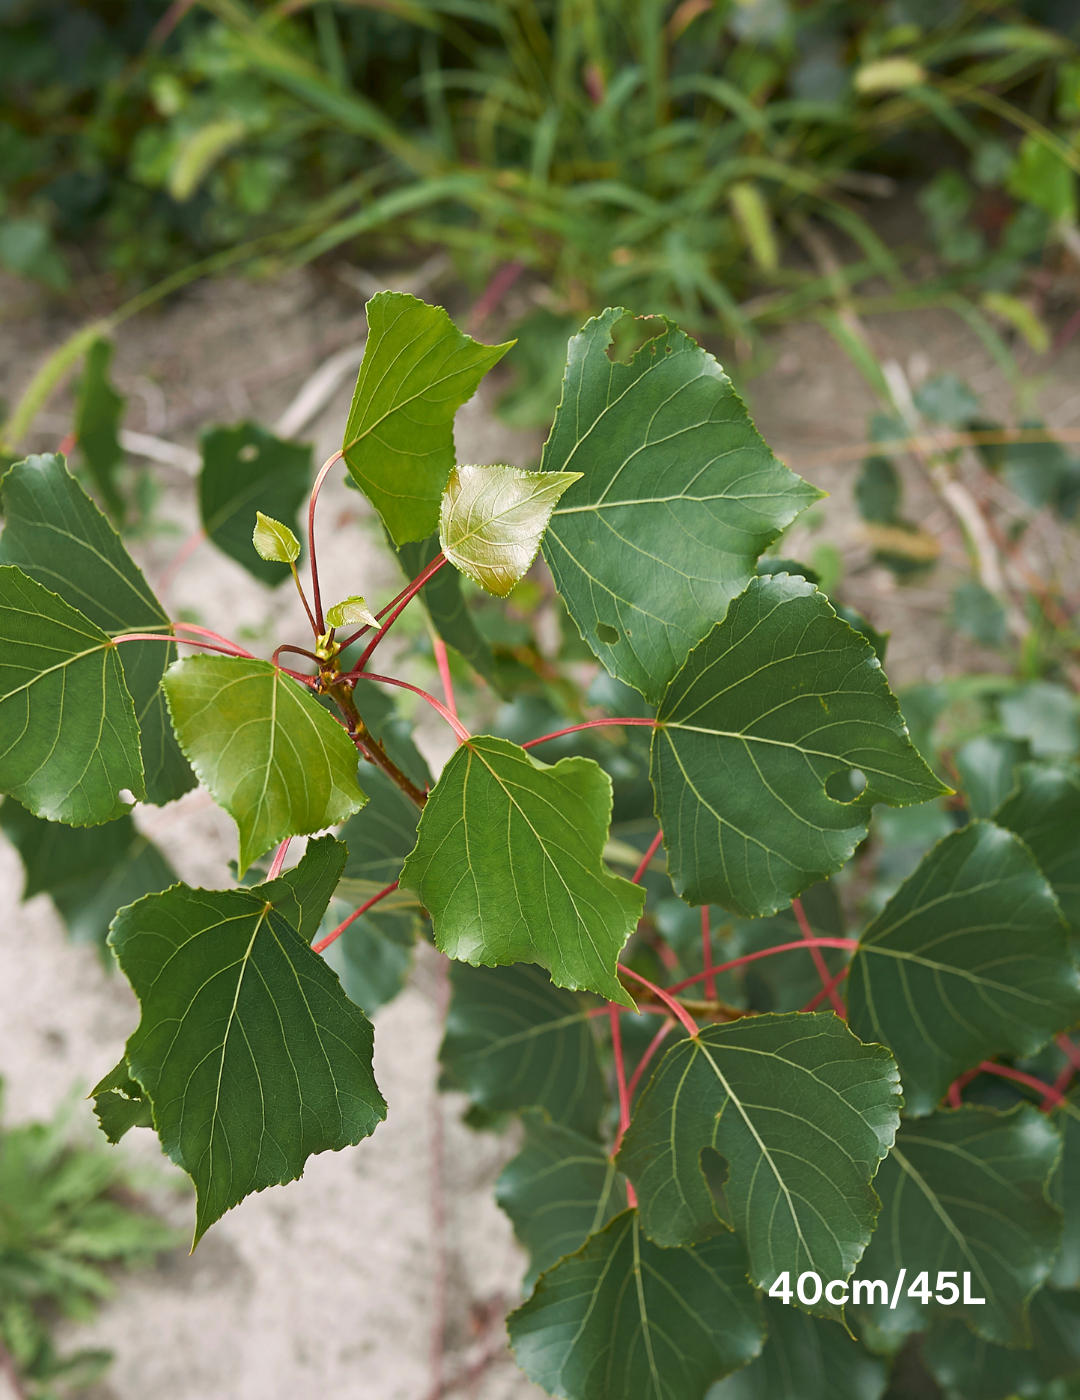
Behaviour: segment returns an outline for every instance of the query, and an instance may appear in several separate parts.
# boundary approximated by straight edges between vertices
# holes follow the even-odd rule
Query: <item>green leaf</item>
[[[581,473],[529,472],[507,466],[457,466],[451,471],[440,509],[440,543],[449,562],[496,597],[506,597],[530,569],[556,504],[571,483],[581,478]]]
[[[575,624],[609,671],[654,701],[754,573],[756,559],[807,505],[822,495],[778,462],[756,431],[743,404],[716,360],[670,323],[626,364],[608,358],[613,328],[628,313],[617,307],[592,320],[571,340],[561,403],[541,461],[544,471],[580,471],[584,478],[570,487],[553,516],[544,541],[544,554]]]
[[[723,1227],[702,1165],[702,1150],[710,1148],[724,1156],[730,1172],[724,1188],[734,1227],[748,1248],[751,1281],[767,1289],[782,1272],[816,1271],[824,1280],[846,1278],[854,1269],[873,1230],[879,1203],[870,1182],[892,1143],[899,1119],[899,1078],[892,1056],[880,1045],[862,1045],[833,1013],[759,1015],[708,1028],[668,1050],[640,1099],[617,1161],[637,1189],[643,1228],[662,1247],[691,1242],[713,1235]],[[823,1301],[816,1310],[834,1316],[841,1311]]]
[[[761,1307],[746,1283],[744,1254],[735,1238],[727,1235],[693,1248],[660,1249],[644,1236],[634,1210],[617,1216],[578,1251],[542,1275],[531,1298],[507,1319],[510,1339],[518,1364],[534,1382],[551,1394],[573,1400],[702,1400],[711,1384],[746,1363],[761,1350],[762,1335]]]
[[[1038,681],[1013,690],[998,702],[1005,733],[1015,738],[1028,740],[1034,757],[1060,760],[1080,751],[1080,703],[1067,687],[1050,682]]]
[[[821,988],[821,980],[809,949],[790,951],[756,961],[739,970],[749,1007],[760,1012],[784,1012],[800,1010]],[[718,938],[723,938],[723,960],[800,940],[801,934],[793,909],[789,907],[772,916],[755,919],[728,919],[724,911],[716,909],[711,919]],[[836,891],[830,882],[821,882],[805,891],[802,897],[804,912],[815,934],[820,936],[846,937],[847,933],[842,908]],[[830,972],[835,973],[842,966],[845,955],[841,949],[820,949]],[[680,901],[672,901],[690,915],[690,920],[697,925],[695,942],[700,948],[700,919],[698,910],[691,910]],[[702,967],[699,958],[695,963],[695,971]]]
[[[293,926],[307,943],[312,941],[343,872],[348,854],[346,845],[329,835],[309,842],[304,856],[297,866],[282,873],[273,884],[275,891],[282,885],[282,893],[274,893],[275,907]]]
[[[109,373],[115,347],[109,339],[97,338],[87,349],[83,372],[77,390],[73,431],[91,476],[110,514],[117,520],[123,520],[124,503],[116,485],[115,474],[125,455],[118,438],[126,400],[110,384]]]
[[[960,747],[954,755],[954,761],[971,816],[979,818],[989,818],[1014,789],[1017,767],[1026,756],[1026,743],[1000,734],[977,735]]]
[[[960,1315],[981,1338],[1009,1346],[1028,1346],[1027,1304],[1033,1293],[1046,1281],[1061,1238],[1061,1215],[1047,1200],[1046,1188],[1060,1150],[1060,1136],[1043,1115],[1025,1103],[1006,1113],[970,1105],[901,1126],[893,1149],[876,1180],[883,1207],[877,1230],[859,1265],[859,1278],[886,1280],[889,1296],[883,1304],[879,1295],[851,1306],[857,1317],[874,1326],[884,1345],[898,1345],[908,1332],[923,1330],[945,1314]],[[952,1307],[907,1293],[926,1270],[931,1291],[938,1290],[938,1271],[951,1271],[960,1296]],[[963,1305],[964,1274],[969,1273],[972,1296],[986,1299],[982,1305]],[[891,1307],[893,1287],[900,1270],[906,1268],[906,1284]]]
[[[976,821],[938,842],[862,935],[846,987],[850,1026],[861,1039],[879,1041],[891,1048],[900,1067],[908,1113],[930,1114],[957,1075],[996,1054],[1033,1054],[1056,1032],[1074,1024],[1080,1014],[1080,975],[1069,957],[1067,933],[1054,895],[1027,848],[1015,835],[987,822]]]
[[[455,459],[453,422],[457,409],[473,396],[482,378],[510,348],[510,343],[493,347],[480,344],[458,330],[442,307],[430,306],[405,293],[380,292],[367,303],[368,338],[343,440],[344,459],[354,480],[374,504],[395,544],[423,540],[438,528],[440,500]]]
[[[591,760],[569,757],[550,767],[506,740],[482,736],[461,745],[445,767],[420,816],[416,846],[402,869],[401,884],[415,890],[433,918],[436,945],[454,959],[487,966],[527,962],[547,967],[556,985],[593,991],[623,1005],[634,1006],[615,973],[618,956],[641,916],[644,892],[606,869],[601,857],[610,824],[612,793],[610,778]]]
[[[133,1127],[153,1127],[152,1108],[140,1085],[130,1077],[126,1057],[90,1091],[94,1101],[94,1111],[102,1131],[109,1142],[115,1144]]]
[[[287,836],[310,834],[345,820],[367,800],[356,782],[357,752],[344,730],[307,690],[268,662],[255,658],[199,656],[173,663],[163,681],[172,720],[185,755],[214,798],[236,821],[240,838],[238,868],[241,876],[253,859]]]
[[[117,652],[103,631],[15,566],[0,566],[0,790],[17,798],[37,816],[78,826],[97,825],[124,814],[130,806],[119,794],[126,788],[137,798],[145,798],[138,725]]]
[[[442,567],[422,589],[419,595],[439,636],[457,651],[470,666],[500,695],[504,691],[489,644],[480,633],[464,599],[460,574],[452,568]],[[415,578],[431,563],[440,551],[440,540],[436,533],[419,543],[405,543],[397,552],[407,579]]]
[[[899,515],[902,498],[902,485],[896,467],[888,457],[872,456],[863,460],[861,471],[854,488],[855,501],[860,515],[864,521],[885,525],[901,524]],[[898,436],[905,436],[902,430]]]
[[[369,626],[375,628],[379,627],[379,621],[367,607],[365,599],[359,595],[354,595],[330,607],[326,614],[326,623],[334,629],[357,625]]]
[[[662,699],[653,743],[652,778],[675,891],[692,904],[715,902],[746,916],[774,913],[809,885],[842,867],[866,834],[873,802],[909,806],[947,792],[918,756],[871,645],[837,617],[826,598],[803,579],[782,575],[754,579],[705,641],[696,647]],[[867,779],[866,788],[855,801],[834,800],[825,787],[830,777],[855,769]]]
[[[1080,1293],[1042,1289],[1031,1302],[1031,1326],[1033,1344],[1030,1350],[1007,1348],[984,1342],[959,1320],[935,1330],[923,1341],[923,1352],[928,1368],[949,1400],[1001,1400],[1022,1395],[1038,1400],[1064,1400],[1069,1391],[1042,1390],[1042,1385],[1062,1376],[1074,1376],[1080,1369]]]
[[[302,863],[293,882],[278,881],[248,889],[206,891],[179,885],[120,911],[110,936],[111,945],[141,1004],[141,1021],[125,1049],[130,1072],[153,1104],[155,1126],[167,1154],[193,1178],[197,1195],[196,1243],[211,1223],[251,1192],[299,1178],[309,1155],[354,1144],[372,1132],[386,1112],[371,1071],[372,1028],[362,1012],[349,1001],[335,976],[276,906],[308,878]]]
[[[300,553],[300,544],[296,537],[288,527],[265,515],[260,511],[256,511],[256,523],[252,536],[252,541],[257,552],[262,559],[268,562],[290,564],[298,558]]]
[[[325,951],[324,958],[339,976],[347,996],[369,1015],[396,996],[402,989],[411,964],[418,923],[416,915],[412,911],[387,910],[381,905],[354,921]],[[319,934],[328,933],[354,910],[340,899],[334,899],[323,921]]]
[[[1028,845],[1058,898],[1063,915],[1075,933],[1080,933],[1080,777],[1074,768],[1027,764],[1020,768],[1017,789],[994,814],[995,823],[1016,833]]]
[[[311,446],[282,440],[257,423],[246,422],[233,427],[212,429],[201,437],[202,466],[198,484],[200,514],[204,530],[216,546],[261,582],[274,587],[290,577],[274,564],[294,560],[301,551],[289,524],[296,526],[298,512],[308,493],[312,462]],[[263,510],[273,520],[285,543],[291,540],[296,552],[264,553],[256,540],[257,555],[251,547],[258,517]]]
[[[0,563],[14,564],[112,637],[130,631],[165,632],[170,626],[168,617],[114,529],[67,470],[62,457],[50,454],[30,457],[15,465],[0,482],[0,499],[6,524],[0,542]],[[195,785],[195,777],[179,749],[166,710],[160,677],[177,653],[172,642],[125,642],[118,652],[139,725],[147,800],[160,806],[179,797]]]
[[[48,893],[64,920],[73,941],[94,943],[105,953],[108,928],[118,908],[175,883],[176,875],[157,847],[137,831],[130,817],[125,815],[97,827],[75,828],[36,817],[10,797],[0,806],[0,827],[18,850],[27,875],[22,897],[24,901],[41,892]]]
[[[882,1359],[871,1355],[836,1322],[810,1317],[799,1309],[767,1299],[763,1300],[769,1336],[762,1354],[748,1366],[726,1379],[711,1391],[708,1400],[880,1400],[888,1383],[888,1367]]]
[[[1049,1280],[1056,1288],[1069,1289],[1080,1287],[1080,1114],[1076,1091],[1069,1097],[1074,1112],[1062,1112],[1057,1121],[1062,1137],[1062,1154],[1051,1184],[1050,1195],[1061,1211],[1064,1219],[1061,1243]]]
[[[530,1267],[522,1287],[530,1291],[540,1273],[581,1247],[588,1238],[626,1207],[625,1183],[601,1144],[549,1119],[540,1110],[530,1110],[523,1114],[524,1139],[522,1149],[505,1167],[496,1184],[496,1200],[513,1222],[515,1233],[530,1255]]]
[[[476,1105],[495,1113],[535,1107],[544,1110],[551,1119],[581,1134],[595,1137],[607,1097],[587,1005],[581,998],[552,984],[545,972],[527,963],[505,968],[474,968],[462,963],[450,964],[452,994],[440,1056],[447,1083],[467,1093]]]

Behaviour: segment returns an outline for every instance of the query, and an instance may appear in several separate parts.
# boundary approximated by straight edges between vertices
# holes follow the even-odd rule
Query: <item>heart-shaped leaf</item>
[[[268,562],[290,564],[298,558],[300,553],[300,544],[293,532],[287,526],[257,510],[256,521],[252,536],[252,541],[259,557]]]

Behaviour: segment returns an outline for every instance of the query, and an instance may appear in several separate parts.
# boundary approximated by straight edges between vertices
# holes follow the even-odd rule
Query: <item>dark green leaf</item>
[[[664,1246],[695,1242],[723,1228],[700,1159],[705,1147],[721,1153],[730,1168],[725,1190],[734,1225],[748,1249],[752,1282],[767,1289],[782,1272],[816,1271],[823,1279],[846,1278],[855,1267],[873,1230],[879,1203],[870,1182],[893,1141],[899,1119],[899,1077],[892,1056],[880,1045],[862,1045],[833,1013],[756,1016],[709,1028],[669,1049],[639,1102],[617,1161],[637,1189],[643,1227],[651,1239]],[[822,1301],[817,1310],[837,1315],[841,1310]]]
[[[126,400],[116,392],[108,377],[114,350],[113,342],[103,337],[92,341],[86,353],[84,371],[77,390],[73,429],[79,448],[102,499],[113,517],[120,520],[124,513],[124,504],[117,487],[115,477],[116,470],[123,460],[123,451],[118,437]]]
[[[1047,1200],[1046,1188],[1060,1149],[1060,1136],[1043,1115],[1024,1103],[1006,1114],[970,1105],[903,1125],[876,1182],[883,1206],[877,1229],[859,1265],[858,1278],[886,1280],[889,1297],[883,1304],[878,1296],[852,1304],[856,1316],[875,1327],[885,1345],[897,1345],[908,1332],[921,1331],[947,1313],[960,1315],[979,1336],[1006,1346],[1028,1345],[1027,1302],[1046,1280],[1061,1238],[1061,1215]],[[937,1292],[939,1271],[951,1271],[959,1299],[952,1306],[908,1294],[925,1270],[930,1291]],[[970,1274],[971,1296],[984,1298],[983,1305],[963,1305],[964,1273]],[[893,1285],[901,1269],[906,1269],[905,1284],[892,1308]]]
[[[1031,1054],[1080,1016],[1080,976],[1069,955],[1066,929],[1052,891],[1026,847],[1014,834],[979,820],[947,837],[932,849],[863,934],[847,984],[850,1025],[857,1036],[889,1045],[899,1062],[908,1113],[930,1114],[957,1075],[996,1053]]]
[[[5,527],[0,542],[0,563],[14,564],[112,637],[130,631],[165,632],[170,621],[115,531],[64,466],[61,456],[31,456],[11,469],[0,484]],[[162,806],[192,788],[196,781],[177,744],[168,716],[160,683],[165,667],[177,657],[172,643],[151,641],[125,643],[118,652],[138,720],[148,801]]]
[[[712,1389],[707,1400],[880,1400],[889,1379],[885,1361],[871,1355],[836,1322],[810,1317],[799,1309],[763,1298],[769,1338],[760,1357]]]
[[[173,663],[163,681],[172,720],[186,757],[214,798],[236,820],[240,837],[238,865],[241,876],[251,861],[287,836],[310,834],[345,820],[367,800],[356,782],[357,752],[344,730],[306,689],[260,658],[199,656]]]
[[[401,991],[410,968],[418,921],[414,912],[401,910],[387,911],[381,905],[356,919],[326,950],[324,957],[340,978],[346,994],[370,1016],[381,1006],[391,1000]],[[347,903],[335,898],[319,932],[328,933],[353,912]]]
[[[291,578],[288,569],[259,555],[252,545],[258,510],[289,528],[297,525],[298,512],[308,493],[312,461],[312,447],[281,440],[261,425],[249,421],[230,428],[216,428],[202,435],[201,444],[203,463],[199,479],[199,505],[203,527],[211,541],[258,580],[273,587]]]
[[[923,1343],[923,1353],[931,1372],[949,1400],[1000,1400],[1021,1395],[1037,1400],[1064,1400],[1066,1392],[1042,1392],[1042,1385],[1058,1377],[1074,1375],[1080,1370],[1080,1293],[1042,1289],[1032,1301],[1030,1322],[1034,1345],[1029,1349],[1014,1349],[990,1344],[975,1335],[959,1320],[930,1333]]]
[[[793,951],[755,961],[742,969],[743,984],[749,1006],[756,1011],[783,1012],[799,1010],[822,986],[811,951]],[[772,916],[758,919],[728,919],[724,911],[715,910],[712,920],[717,960],[732,958],[778,945],[797,941],[802,934],[791,907]],[[805,890],[802,900],[805,914],[816,935],[844,937],[847,932],[839,899],[831,882],[822,882]],[[821,949],[822,954],[831,972],[836,972],[842,965],[845,955],[840,949]],[[693,919],[698,919],[698,911],[688,911]]]
[[[445,557],[458,569],[493,595],[505,598],[532,566],[555,505],[572,482],[580,479],[580,473],[530,472],[507,466],[460,466],[452,469],[441,503],[439,537]]]
[[[553,985],[545,972],[528,964],[492,969],[453,963],[450,969],[452,993],[440,1058],[448,1083],[466,1092],[478,1106],[496,1113],[534,1107],[542,1109],[555,1121],[585,1135],[595,1136],[607,1098],[587,1005],[577,996]]]
[[[614,308],[593,319],[570,342],[563,396],[542,460],[543,470],[583,472],[554,513],[542,547],[558,587],[579,630],[609,671],[654,701],[754,573],[756,559],[819,493],[778,462],[756,431],[743,404],[716,360],[670,323],[662,335],[646,343],[629,365],[607,357],[613,328],[628,313]]]
[[[889,458],[881,456],[872,456],[864,460],[861,471],[854,488],[856,503],[860,516],[868,522],[886,525],[898,525],[902,491],[902,486],[897,470]]]
[[[998,825],[1013,831],[1025,841],[1054,890],[1065,918],[1075,933],[1080,931],[1080,774],[1073,768],[1026,764],[1020,768],[1018,788],[995,813],[994,820]]]
[[[589,1236],[602,1228],[615,1215],[626,1208],[625,1182],[600,1144],[548,1119],[539,1109],[523,1113],[524,1141],[521,1151],[507,1164],[496,1184],[496,1200],[512,1221],[517,1237],[529,1252],[531,1264],[522,1287],[530,1291],[540,1273],[581,1247]]]
[[[692,904],[715,902],[743,915],[772,914],[812,883],[840,869],[865,836],[873,802],[907,806],[946,792],[912,747],[897,704],[871,647],[834,613],[826,598],[802,579],[781,575],[755,579],[730,607],[725,619],[693,652],[663,698],[653,742],[652,777],[675,891]],[[842,803],[827,795],[826,781],[854,769],[868,781],[858,799]]]
[[[438,527],[440,500],[455,459],[453,421],[457,409],[471,397],[482,379],[511,345],[483,346],[458,330],[442,307],[428,305],[405,293],[380,292],[367,303],[368,338],[343,441],[344,459],[356,483],[377,508],[395,544],[423,540]]]
[[[131,1079],[126,1057],[93,1088],[94,1110],[102,1131],[109,1142],[115,1144],[133,1127],[153,1127],[153,1121],[151,1104],[138,1083]]]
[[[292,888],[275,883],[246,889],[207,891],[180,885],[123,909],[113,926],[110,942],[141,1003],[141,1022],[125,1049],[130,1072],[153,1104],[155,1126],[167,1154],[194,1178],[197,1196],[196,1242],[212,1222],[251,1192],[298,1178],[309,1155],[354,1144],[372,1132],[386,1111],[371,1071],[372,1026],[346,996],[337,978],[273,903],[307,881],[302,862]]]
[[[462,592],[461,577],[455,569],[443,566],[421,590],[419,594],[440,637],[457,651],[463,658],[500,695],[503,690],[489,644],[481,635],[468,609]],[[398,552],[404,572],[409,579],[417,577],[433,560],[440,551],[439,534],[434,534],[419,543],[405,543]]]
[[[381,888],[398,878],[405,860],[415,845],[420,812],[414,802],[381,770],[371,767],[364,772],[364,784],[369,800],[363,809],[350,818],[339,832],[349,851],[344,873],[348,879],[368,881]]]
[[[137,798],[146,797],[135,712],[117,652],[103,632],[74,608],[11,565],[0,567],[0,790],[17,798],[37,816],[78,826],[97,825],[124,814],[130,806],[119,794],[126,788]]]
[[[1012,791],[1015,785],[1016,769],[1026,755],[1028,746],[1022,741],[998,734],[979,735],[963,744],[955,753],[954,760],[971,815],[980,818],[989,818]]]
[[[573,1400],[702,1400],[710,1384],[743,1365],[762,1349],[761,1308],[745,1280],[746,1256],[730,1234],[692,1248],[660,1249],[641,1232],[635,1211],[620,1214],[576,1253],[542,1275],[531,1298],[507,1319],[510,1338],[518,1363],[530,1378],[551,1394]]]
[[[306,942],[311,943],[343,872],[348,854],[346,846],[330,835],[308,843],[303,859],[296,866],[280,875],[267,889],[272,891],[276,910],[288,920]]]
[[[1062,1154],[1051,1185],[1050,1195],[1062,1212],[1064,1222],[1061,1244],[1050,1275],[1050,1281],[1056,1288],[1071,1289],[1080,1287],[1080,1111],[1076,1090],[1070,1096],[1073,1112],[1061,1112],[1057,1120],[1062,1137]]]
[[[481,736],[461,745],[445,767],[421,814],[416,846],[402,869],[401,884],[416,891],[433,918],[436,946],[455,959],[488,966],[527,962],[547,967],[557,985],[593,991],[623,1005],[634,1005],[615,975],[618,956],[640,918],[644,895],[638,887],[610,873],[601,861],[610,823],[612,794],[610,779],[593,761],[571,757],[549,767],[506,740]]]

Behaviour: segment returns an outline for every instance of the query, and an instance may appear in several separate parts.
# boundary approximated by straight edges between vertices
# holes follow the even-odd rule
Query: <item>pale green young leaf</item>
[[[610,873],[601,860],[611,818],[612,791],[610,778],[591,760],[569,757],[550,767],[508,741],[481,735],[461,745],[445,767],[421,814],[415,847],[401,872],[401,884],[415,890],[433,918],[436,946],[455,959],[488,966],[525,962],[546,966],[557,986],[594,991],[625,1006],[634,1006],[615,974],[618,956],[640,918],[644,897],[640,888]]]
[[[957,1075],[996,1054],[1032,1055],[1057,1031],[1071,1027],[1080,1015],[1080,974],[1069,955],[1067,931],[1054,894],[1025,844],[1009,831],[978,820],[944,838],[926,856],[862,935],[846,987],[850,1026],[857,1036],[889,1045],[900,1067],[908,1113],[930,1114]]]
[[[109,821],[128,811],[131,804],[119,795],[126,789],[139,799],[146,797],[136,715],[116,649],[104,632],[71,606],[13,565],[0,566],[0,791],[15,797],[36,816],[77,826],[90,826]]]
[[[255,510],[256,522],[252,536],[252,541],[259,556],[264,560],[269,562],[289,564],[294,562],[300,555],[300,543],[289,527],[267,516],[260,510]]]
[[[496,597],[506,597],[532,566],[555,505],[571,483],[581,478],[581,472],[529,472],[507,466],[460,466],[454,467],[442,498],[440,514],[440,540],[444,554],[455,567]]]
[[[541,1110],[527,1110],[523,1115],[524,1139],[521,1151],[506,1165],[496,1184],[496,1200],[513,1222],[515,1233],[530,1255],[530,1266],[522,1287],[530,1291],[540,1273],[581,1247],[589,1236],[602,1228],[613,1216],[626,1208],[625,1182],[600,1143],[582,1136],[566,1126],[551,1121]]]
[[[717,360],[670,323],[627,364],[608,358],[613,328],[627,313],[618,307],[603,312],[570,341],[562,398],[542,459],[543,471],[583,473],[555,509],[542,549],[578,630],[610,672],[654,701],[754,574],[756,559],[794,518],[822,494],[779,463],[758,433]]]
[[[286,881],[246,889],[201,891],[181,884],[120,911],[110,936],[111,945],[140,1002],[141,1020],[125,1048],[130,1074],[153,1104],[154,1124],[166,1153],[194,1179],[197,1198],[195,1242],[214,1221],[251,1192],[299,1178],[310,1154],[350,1146],[371,1134],[386,1112],[372,1073],[372,1027],[361,1011],[346,996],[336,976],[277,906],[277,900],[295,893]],[[297,880],[306,881],[302,861]]]
[[[287,836],[311,834],[343,821],[363,805],[366,799],[357,783],[357,752],[344,730],[305,688],[262,659],[199,655],[172,664],[163,681],[173,724],[184,752],[201,781],[237,824],[239,833],[238,872],[242,875],[251,861]]]
[[[994,812],[995,823],[1016,833],[1028,845],[1057,897],[1063,914],[1074,933],[1080,934],[1080,775],[1074,767],[1025,763],[1019,770],[1017,790]]]
[[[535,1107],[574,1132],[595,1138],[608,1099],[586,1000],[554,985],[544,971],[530,964],[493,968],[450,964],[451,996],[440,1060],[447,1083],[469,1095],[473,1103],[489,1113],[513,1112]]]
[[[644,1232],[662,1247],[695,1242],[724,1228],[702,1162],[703,1149],[714,1149],[728,1162],[724,1192],[734,1227],[748,1248],[751,1281],[767,1289],[782,1272],[816,1271],[823,1279],[845,1279],[854,1269],[873,1230],[880,1203],[870,1183],[891,1145],[899,1122],[900,1080],[893,1057],[881,1045],[864,1045],[831,1013],[760,1015],[709,1028],[669,1049],[640,1099],[616,1162],[636,1187]],[[841,1310],[822,1300],[814,1311],[837,1316]]]
[[[274,565],[283,561],[275,556],[269,559],[252,551],[253,532],[259,507],[271,518],[295,525],[299,509],[308,494],[312,462],[312,446],[282,440],[257,423],[245,422],[232,427],[217,427],[201,436],[202,464],[198,484],[200,515],[205,532],[215,545],[260,581],[274,587],[289,577]]]
[[[960,1316],[981,1338],[1007,1346],[1029,1346],[1028,1302],[1047,1278],[1061,1239],[1062,1218],[1045,1193],[1061,1147],[1059,1133],[1034,1107],[1024,1104],[1006,1113],[969,1105],[901,1126],[896,1142],[876,1181],[883,1206],[877,1229],[859,1265],[858,1278],[888,1280],[889,1299],[852,1288],[852,1310],[859,1319],[874,1326],[883,1343],[896,1346],[908,1332],[923,1330],[948,1314]],[[937,1291],[939,1271],[951,1271],[960,1296],[952,1306],[909,1296],[905,1287],[892,1306],[891,1285],[903,1268],[909,1286],[926,1270],[932,1293]],[[963,1274],[970,1274],[971,1296],[984,1299],[981,1305],[964,1305]]]
[[[731,1234],[692,1247],[660,1249],[643,1234],[635,1211],[625,1211],[587,1241],[581,1249],[542,1274],[530,1299],[507,1319],[510,1341],[519,1366],[549,1394],[572,1400],[702,1400],[711,1384],[748,1362],[761,1350],[763,1326],[760,1304],[747,1283],[745,1253]]]
[[[747,917],[773,913],[810,885],[842,867],[866,835],[872,806],[878,801],[897,806],[920,803],[947,791],[917,753],[871,645],[836,616],[827,599],[804,579],[782,574],[755,578],[729,608],[726,617],[691,654],[661,701],[653,743],[651,773],[675,891],[692,904],[714,902]],[[836,800],[825,789],[830,777],[856,770],[862,773],[867,786],[855,800]]]
[[[168,616],[116,532],[56,454],[44,454],[16,463],[0,481],[0,499],[5,523],[0,542],[0,563],[13,564],[64,600],[112,637],[130,631],[165,633],[170,627]],[[194,787],[195,777],[179,749],[169,720],[160,681],[165,668],[177,657],[175,644],[166,641],[124,642],[118,653],[139,724],[147,800],[161,806]]]
[[[329,608],[326,614],[326,623],[334,629],[360,625],[378,628],[380,624],[374,614],[368,609],[364,596],[353,595]]]
[[[458,330],[442,307],[431,306],[405,293],[380,292],[367,303],[368,339],[343,440],[344,459],[355,482],[376,507],[395,544],[423,540],[438,528],[440,500],[455,459],[453,421],[458,408],[472,397],[484,375],[500,360],[512,344],[484,346]]]

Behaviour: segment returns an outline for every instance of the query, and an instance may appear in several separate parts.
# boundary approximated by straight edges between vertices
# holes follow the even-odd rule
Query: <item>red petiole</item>
[[[334,929],[318,942],[312,945],[312,951],[317,954],[321,953],[346,931],[348,927],[371,908],[398,888],[399,882],[395,880],[363,904]]]

